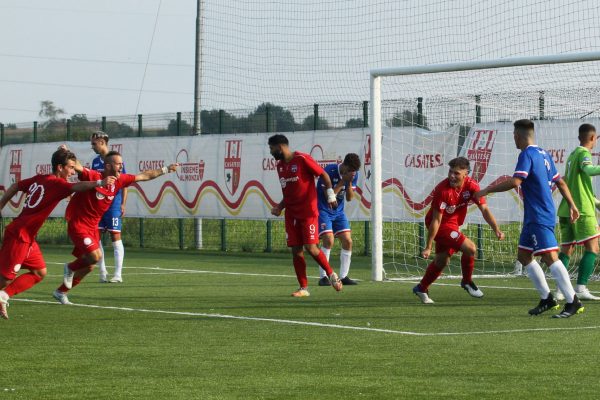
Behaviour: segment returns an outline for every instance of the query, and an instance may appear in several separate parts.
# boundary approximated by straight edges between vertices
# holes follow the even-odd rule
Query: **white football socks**
[[[113,242],[112,243],[114,251],[115,265],[114,277],[121,279],[122,275],[122,271],[124,258],[124,248],[122,240],[118,240]]]
[[[550,271],[555,280],[558,287],[565,297],[566,301],[570,303],[573,302],[575,292],[571,283],[570,278],[568,272],[561,260],[556,260],[550,267]]]
[[[321,247],[321,250],[324,254],[327,260],[328,261],[329,261],[331,250],[324,247]],[[320,278],[322,278],[327,276],[326,272],[321,268],[319,268],[320,274]]]
[[[540,295],[541,299],[547,299],[550,293],[550,289],[548,285],[546,280],[545,275],[541,267],[534,258],[534,260],[526,266],[528,276],[533,283],[535,287],[538,291]]]
[[[351,250],[347,250],[341,249],[340,258],[340,274],[339,278],[341,279],[345,278],[348,275],[350,267],[352,251]]]
[[[105,261],[104,252],[101,240],[99,243],[99,249],[101,253],[101,256],[97,264],[99,268],[99,274],[102,279],[106,279],[107,273],[107,271]]]

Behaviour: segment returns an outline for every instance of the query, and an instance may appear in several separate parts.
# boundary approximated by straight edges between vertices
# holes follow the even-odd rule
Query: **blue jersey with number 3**
[[[552,196],[551,186],[561,178],[550,155],[544,150],[539,147],[534,145],[530,145],[520,153],[513,177],[522,179],[521,188],[523,193],[524,213],[524,224],[537,224],[546,225],[554,227],[556,220],[556,211],[554,202]]]

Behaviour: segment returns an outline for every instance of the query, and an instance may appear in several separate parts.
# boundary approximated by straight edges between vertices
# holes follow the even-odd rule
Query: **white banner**
[[[273,160],[266,142],[271,133],[237,135],[207,135],[183,137],[111,139],[109,148],[122,153],[127,173],[136,174],[144,170],[160,168],[174,162],[183,164],[177,172],[129,187],[126,217],[187,217],[261,219],[272,218],[269,209],[283,198]],[[383,136],[383,215],[386,220],[421,221],[429,207],[434,186],[447,176],[449,161],[458,153],[459,127],[443,132],[434,132],[412,127],[385,128]],[[352,220],[370,220],[371,166],[370,135],[367,129],[343,129],[336,130],[287,133],[291,149],[309,153],[322,165],[338,162],[349,152],[358,153],[362,162],[355,199],[346,205],[347,216]],[[479,124],[471,129],[460,152],[471,160],[472,174],[483,187],[511,176],[518,157],[513,138],[512,122]],[[0,189],[4,189],[17,180],[37,174],[51,173],[50,157],[59,143],[36,143],[4,146],[0,152]],[[565,162],[570,152],[578,145],[577,134],[581,120],[562,121],[536,121],[537,143],[552,155],[560,173],[564,173]],[[498,221],[522,221],[522,201],[515,191],[489,196],[488,201]],[[95,156],[89,142],[68,142],[68,146],[74,151],[84,165],[89,165]],[[22,207],[24,196],[19,193],[3,210],[3,216],[16,216]],[[484,223],[475,207],[470,207],[468,222]],[[66,201],[58,206],[52,216],[64,216]],[[555,194],[555,201],[560,201],[560,195]],[[597,127],[599,121],[590,120]]]

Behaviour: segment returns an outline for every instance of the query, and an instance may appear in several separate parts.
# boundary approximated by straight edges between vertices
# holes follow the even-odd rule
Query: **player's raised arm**
[[[162,169],[148,170],[144,171],[134,176],[136,182],[141,181],[146,181],[151,180],[163,175],[176,171],[180,164],[179,163],[175,163],[165,167],[160,168]]]
[[[96,187],[105,187],[109,185],[114,184],[117,178],[113,176],[108,176],[103,179],[95,181],[83,181],[75,183],[71,188],[73,192],[79,192],[88,190],[92,189]]]
[[[13,183],[4,193],[2,197],[1,199],[0,197],[0,210],[2,210],[8,202],[14,195],[18,193],[18,188],[17,183]]]
[[[507,191],[518,188],[522,184],[522,179],[515,177],[510,178],[497,184],[489,186],[488,187],[477,192],[473,195],[475,200],[479,200],[482,197],[486,196],[490,193],[504,192]]]

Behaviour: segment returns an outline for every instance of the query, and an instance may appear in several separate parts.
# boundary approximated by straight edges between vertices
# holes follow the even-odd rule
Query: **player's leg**
[[[340,278],[344,285],[356,285],[357,282],[348,277],[351,262],[352,248],[351,228],[345,214],[341,212],[333,222],[334,235],[341,241],[340,262]]]
[[[17,275],[25,261],[30,248],[30,244],[23,242],[13,235],[5,233],[2,245],[0,249],[0,290],[0,305],[0,317],[8,320],[8,301],[11,296],[5,291],[17,277]]]
[[[575,223],[576,239],[578,244],[583,244],[585,248],[584,253],[578,264],[578,269],[577,284],[575,290],[577,297],[581,300],[600,300],[600,297],[594,295],[590,293],[587,287],[589,279],[593,273],[595,266],[595,262],[599,251],[598,238],[599,236],[597,223],[595,217],[591,217],[581,216]]]
[[[559,259],[562,261],[564,266],[568,269],[570,258],[575,248],[576,241],[576,233],[575,226],[579,221],[574,224],[571,223],[570,218],[564,217],[559,217],[559,229],[561,236],[560,251],[558,255]],[[557,286],[555,293],[555,299],[558,301],[562,301],[566,298]]]
[[[332,287],[337,291],[341,291],[343,286],[337,274],[332,269],[324,253],[318,246],[319,239],[317,233],[318,217],[310,217],[302,220],[297,220],[297,224],[301,230],[301,235],[304,248],[313,258],[322,269],[324,269],[328,277]]]
[[[319,215],[319,237],[321,241],[321,249],[328,262],[330,257],[330,253],[334,243],[335,238],[334,238],[331,218],[329,218],[329,214],[322,212]],[[330,282],[324,269],[319,268],[319,272],[320,278],[318,284],[320,286],[329,286]]]
[[[101,256],[97,263],[99,270],[99,283],[108,283],[108,272],[106,267],[105,256],[103,245],[101,241],[99,241],[99,247],[101,254]],[[99,232],[100,238],[103,232],[106,232],[110,225],[110,219],[107,211],[101,219],[98,226]]]
[[[429,286],[438,279],[444,269],[448,264],[454,250],[445,247],[443,243],[436,242],[435,254],[434,259],[427,267],[424,275],[419,283],[413,289],[413,293],[420,299],[423,304],[431,304],[435,302],[429,297]]]
[[[307,289],[308,285],[308,281],[306,271],[306,262],[304,257],[303,248],[301,237],[301,233],[295,219],[286,213],[285,216],[285,226],[287,242],[287,246],[290,247],[292,253],[293,265],[299,285],[299,289],[290,294],[294,297],[308,297],[310,294]]]
[[[54,291],[53,296],[62,304],[72,304],[68,299],[67,294],[70,290],[79,285],[84,278],[90,273],[92,272],[101,255],[99,248],[96,248],[88,253],[81,255],[73,262],[65,264],[65,273],[63,279],[63,283]]]
[[[4,292],[10,297],[25,291],[29,289],[43,280],[47,273],[46,265],[37,242],[33,242],[30,247],[26,256],[23,260],[21,269],[26,269],[30,271],[18,276],[4,288]]]
[[[568,318],[573,315],[581,313],[584,311],[584,307],[576,295],[571,283],[568,272],[567,270],[558,257],[557,250],[540,254],[545,264],[550,266],[550,270],[558,286],[565,297],[567,302],[564,307],[563,311],[552,317],[559,318]]]
[[[473,281],[472,276],[474,269],[475,260],[476,246],[470,239],[465,236],[463,241],[460,246],[461,256],[461,268],[462,274],[461,287],[469,293],[472,297],[481,298],[484,296],[483,292],[479,289]]]
[[[122,223],[122,219],[120,215],[120,209],[113,213],[112,211],[110,221],[111,226],[108,230],[111,235],[111,239],[114,253],[114,257],[115,267],[114,274],[110,281],[112,283],[122,283],[122,273],[124,257],[124,248],[123,243],[121,237]]]

